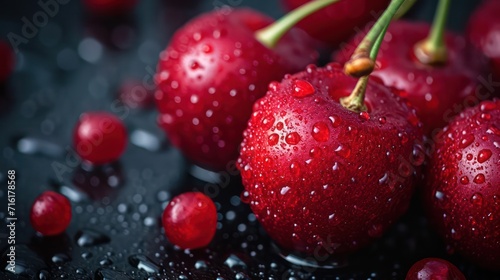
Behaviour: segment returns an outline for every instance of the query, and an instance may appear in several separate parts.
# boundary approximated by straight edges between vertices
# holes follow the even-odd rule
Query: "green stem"
[[[415,49],[415,54],[418,60],[422,63],[432,65],[441,64],[446,63],[447,59],[447,50],[445,40],[446,21],[447,21],[448,14],[451,1],[449,0],[439,0],[437,9],[429,36],[424,40],[416,44]]]
[[[352,92],[349,96],[341,98],[340,102],[342,106],[351,111],[356,112],[367,111],[367,107],[364,103],[365,93],[366,95],[366,89],[368,82],[369,75],[360,78]]]
[[[413,5],[415,4],[416,0],[405,0],[405,1],[402,5],[398,10],[395,15],[393,19],[398,19],[404,16]]]
[[[371,57],[370,54],[376,43],[377,39],[384,30],[386,30],[392,19],[405,0],[392,0],[390,4],[363,39],[354,52],[350,60],[345,65],[344,71],[345,69],[346,74],[356,77],[368,75],[372,72],[375,65],[374,61]],[[377,53],[380,46],[379,44],[375,53]],[[371,64],[367,62],[371,60]]]
[[[376,61],[377,56],[381,45],[383,41],[387,30],[389,26],[390,25],[388,25],[384,27],[384,28],[377,39],[376,40],[370,52],[370,53],[369,57],[374,61]]]
[[[262,29],[256,31],[255,35],[256,39],[269,48],[274,48],[283,35],[300,21],[304,18],[317,11],[331,4],[340,1],[338,0],[315,0],[307,3],[297,8],[284,16],[280,19],[276,21],[272,24]]]

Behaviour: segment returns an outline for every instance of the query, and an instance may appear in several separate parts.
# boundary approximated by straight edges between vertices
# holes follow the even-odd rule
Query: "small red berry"
[[[69,200],[64,196],[58,193],[51,191],[45,191],[35,199],[31,209],[30,218],[33,228],[38,232],[46,236],[59,234],[66,230],[71,220],[71,206]]]
[[[406,276],[405,280],[465,280],[466,278],[462,273],[456,266],[449,262],[445,260],[437,258],[426,258],[417,262],[411,267]]]
[[[13,70],[15,63],[14,53],[13,52],[10,46],[6,43],[2,41],[0,41],[0,82],[2,82],[6,80],[10,75]]]
[[[87,7],[92,13],[102,15],[107,15],[112,16],[117,15],[121,15],[129,13],[133,10],[137,3],[137,0],[84,0],[84,2]]]
[[[162,220],[166,235],[170,242],[184,249],[194,249],[207,246],[211,241],[215,234],[217,223],[217,213],[216,208],[212,200],[204,194],[197,192],[188,192],[174,197],[164,210]]]
[[[118,159],[125,149],[127,142],[127,133],[124,125],[120,119],[110,113],[104,112],[91,112],[82,114],[75,128],[73,141],[76,151],[81,158],[93,164],[102,164],[112,162]]]

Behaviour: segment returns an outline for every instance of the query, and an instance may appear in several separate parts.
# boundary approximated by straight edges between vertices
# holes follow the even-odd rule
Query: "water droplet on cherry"
[[[315,91],[314,87],[307,81],[303,80],[295,80],[293,83],[293,89],[292,96],[300,98],[305,97],[313,94]]]
[[[313,137],[316,141],[321,142],[325,142],[329,139],[330,133],[330,131],[326,123],[322,122],[318,122],[313,125],[312,134]]]

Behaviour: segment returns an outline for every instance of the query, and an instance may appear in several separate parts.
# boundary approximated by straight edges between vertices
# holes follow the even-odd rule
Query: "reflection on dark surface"
[[[99,200],[105,197],[112,199],[116,194],[119,189],[124,183],[124,178],[121,164],[118,162],[100,166],[93,166],[83,163],[74,171],[72,182],[77,188],[85,193],[93,200]]]
[[[132,15],[117,16],[109,18],[107,17],[99,17],[90,15],[86,15],[84,24],[86,35],[95,38],[110,49],[113,50],[125,50],[130,48],[137,42],[137,38],[139,37],[136,18]]]

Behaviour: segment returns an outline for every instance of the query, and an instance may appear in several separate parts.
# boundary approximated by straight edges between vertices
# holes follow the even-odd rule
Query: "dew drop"
[[[389,177],[388,173],[384,173],[384,174],[378,181],[380,185],[386,184],[388,181]]]
[[[480,173],[476,175],[473,181],[474,183],[479,184],[483,184],[485,182],[485,178],[484,174]]]
[[[321,149],[317,147],[316,148],[312,148],[309,152],[309,155],[314,158],[319,158],[322,154]]]
[[[99,232],[91,229],[84,229],[78,231],[75,236],[76,243],[81,247],[88,247],[95,246],[103,244],[108,243],[110,242],[110,238],[102,233]]]
[[[435,198],[436,198],[441,201],[443,201],[445,196],[444,193],[440,191],[436,191],[435,194]]]
[[[194,267],[195,265],[195,269],[199,270],[203,270],[208,268],[207,264],[206,262],[202,260],[198,260],[197,262],[196,260]]]
[[[160,267],[150,259],[146,256],[141,254],[137,254],[129,256],[128,260],[130,264],[131,265],[137,269],[146,271],[148,273],[159,273],[160,269]]]
[[[242,202],[246,204],[248,204],[250,201],[250,193],[247,191],[243,191],[240,196],[241,203]]]
[[[283,122],[278,122],[276,125],[276,129],[278,130],[282,130],[284,127],[284,126]]]
[[[262,121],[262,128],[265,130],[269,130],[273,125],[275,121],[275,118],[272,116],[269,116],[265,117]]]
[[[487,129],[486,133],[490,134],[494,134],[495,135],[500,136],[500,129],[496,126],[493,124]]]
[[[299,143],[301,139],[300,135],[296,132],[289,133],[291,134],[286,135],[285,139],[286,143],[290,144],[291,145],[295,145]]]
[[[496,103],[492,101],[484,101],[480,106],[480,110],[483,112],[491,111],[496,109],[497,107]]]
[[[226,260],[224,262],[225,265],[232,269],[244,269],[247,267],[246,263],[242,261],[239,257],[233,254],[230,254]]]
[[[469,154],[466,155],[466,159],[469,161],[471,161],[473,159],[473,155],[469,153]]]
[[[58,265],[62,265],[62,264],[66,263],[71,260],[71,258],[65,254],[61,253],[57,254],[54,254],[56,255],[52,256],[51,260],[54,264]]]
[[[464,185],[467,185],[469,182],[469,180],[467,176],[464,176],[460,178],[460,183]]]
[[[303,80],[295,80],[293,83],[293,89],[292,96],[300,98],[305,97],[313,94],[315,91],[314,87],[307,81]]]
[[[483,163],[489,159],[492,155],[492,154],[491,150],[487,149],[482,149],[478,154],[478,155],[477,159],[479,163]]]
[[[342,122],[340,118],[338,116],[332,115],[334,116],[330,116],[329,119],[331,122],[334,128],[336,128],[340,126]]]
[[[339,145],[334,151],[339,155],[344,158],[348,158],[350,155],[351,151],[349,147],[341,145]]]
[[[330,131],[326,123],[322,122],[318,122],[313,125],[312,134],[313,137],[316,141],[321,142],[325,142],[329,139],[330,133]]]
[[[367,121],[370,119],[370,116],[368,112],[361,112],[360,111],[359,116],[362,119],[360,120]]]
[[[455,240],[457,240],[461,239],[461,234],[457,231],[455,229],[451,229],[451,238]]]
[[[421,145],[416,145],[413,147],[412,154],[412,159],[411,157],[412,162],[411,163],[415,166],[419,166],[423,164],[425,160],[425,153]]]
[[[380,124],[385,124],[386,122],[386,118],[384,117],[380,117],[378,120]]]
[[[474,135],[470,134],[469,134],[465,136],[460,140],[460,145],[459,143],[460,148],[465,148],[472,144],[472,143],[475,139]]]
[[[286,186],[282,188],[281,187],[280,193],[281,195],[285,195],[290,189],[290,187]]]
[[[486,121],[487,121],[491,119],[491,115],[488,113],[482,113],[480,116],[480,118]]]
[[[275,133],[271,134],[268,138],[268,144],[271,146],[273,146],[277,144],[279,140],[279,135]]]
[[[293,176],[299,176],[301,172],[300,167],[298,162],[292,162],[292,164],[290,166],[290,171]]]

